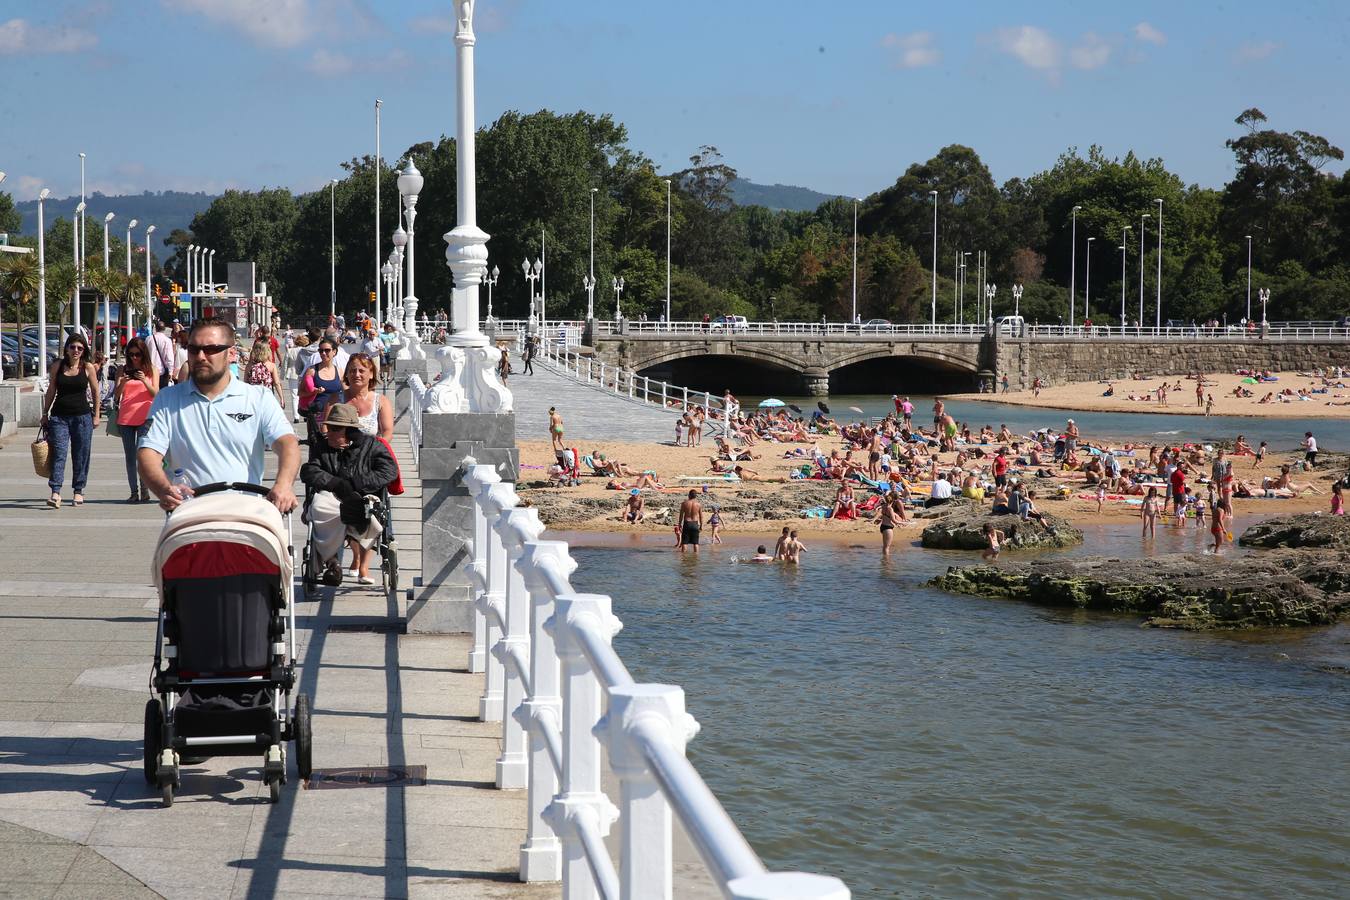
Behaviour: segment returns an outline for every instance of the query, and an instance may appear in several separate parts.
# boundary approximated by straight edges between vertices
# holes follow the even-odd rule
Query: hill
[[[731,185],[732,196],[735,203],[742,206],[757,205],[776,210],[803,211],[814,211],[824,202],[836,196],[818,192],[804,187],[778,184],[768,185],[761,185],[739,177]]]
[[[101,240],[100,230],[103,216],[108,212],[117,213],[111,227],[124,235],[127,223],[132,219],[138,220],[136,240],[143,240],[143,229],[153,223],[157,229],[152,238],[155,252],[162,256],[163,242],[175,229],[188,229],[194,216],[208,207],[216,197],[201,192],[191,193],[173,191],[153,192],[147,191],[140,194],[109,196],[95,192],[87,198],[87,218],[90,246]],[[58,217],[71,218],[79,201],[79,196],[58,199],[50,197],[45,204],[45,215],[48,225]],[[37,230],[37,200],[16,202],[15,207],[23,217],[21,233],[35,238]]]

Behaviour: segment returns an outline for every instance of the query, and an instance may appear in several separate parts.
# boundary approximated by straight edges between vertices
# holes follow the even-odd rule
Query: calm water
[[[1250,635],[1193,634],[1141,629],[1135,619],[947,595],[921,586],[923,581],[966,555],[906,548],[884,565],[870,537],[856,545],[812,546],[801,569],[736,563],[754,550],[739,543],[685,558],[649,540],[617,548],[576,547],[576,587],[611,594],[625,627],[616,644],[638,679],[681,684],[702,731],[689,748],[697,766],[771,868],[826,872],[843,877],[857,896],[1347,896],[1350,892],[1350,711],[1350,675],[1350,628]],[[1088,546],[1128,555],[1139,546],[1133,526],[1089,533]],[[1201,536],[1167,534],[1159,551],[1201,546]]]
[[[1350,419],[1264,419],[1243,417],[1211,417],[1141,413],[1110,413],[1044,409],[990,402],[950,401],[945,405],[957,421],[969,424],[973,431],[988,423],[996,430],[1005,422],[1014,433],[1023,434],[1042,427],[1063,428],[1066,418],[1073,417],[1087,439],[1127,437],[1162,444],[1188,440],[1205,442],[1221,439],[1231,440],[1241,433],[1254,448],[1260,440],[1266,440],[1275,451],[1293,449],[1301,443],[1305,431],[1313,430],[1323,450],[1350,450]],[[836,395],[823,399],[832,413],[846,421],[859,418],[847,408],[855,405],[869,416],[883,416],[895,410],[889,395]],[[916,408],[915,422],[931,427],[932,396],[909,395]],[[785,402],[794,403],[809,414],[820,398],[779,396]],[[746,397],[741,400],[747,408],[755,406],[763,397]]]

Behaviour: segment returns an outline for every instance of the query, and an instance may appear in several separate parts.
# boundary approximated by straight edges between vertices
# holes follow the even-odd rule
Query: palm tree
[[[36,294],[38,287],[38,263],[32,254],[17,254],[5,253],[0,261],[0,332],[3,332],[4,312],[11,312],[16,322],[16,333],[20,332],[29,299]]]

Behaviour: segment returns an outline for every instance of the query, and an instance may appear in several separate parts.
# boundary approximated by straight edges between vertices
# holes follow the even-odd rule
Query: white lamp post
[[[208,255],[208,291],[215,293],[215,286],[213,270],[214,256],[217,251],[211,248]]]
[[[1144,311],[1144,244],[1146,224],[1146,220],[1152,216],[1146,213],[1141,215],[1140,254],[1140,272],[1139,295],[1139,313],[1137,321],[1137,326],[1142,328],[1142,322]]]
[[[400,262],[398,278],[400,283],[398,290],[400,311],[406,316],[405,288],[406,284],[406,270],[402,264],[407,258],[408,235],[401,222],[393,233],[391,238]],[[401,332],[404,328],[403,315],[395,319],[395,325]]]
[[[39,376],[45,379],[47,375],[47,356],[45,276],[45,235],[44,202],[50,195],[50,190],[44,187],[38,195],[38,253],[39,285],[38,298]]]
[[[425,358],[425,353],[421,348],[416,335],[416,315],[419,302],[415,292],[415,226],[416,204],[425,180],[410,158],[405,168],[398,177],[398,189],[403,201],[408,226],[406,248],[408,265],[407,280],[407,293],[403,301],[404,329],[410,336],[405,348],[409,353],[408,358]]]
[[[615,322],[620,321],[622,318],[620,302],[621,298],[621,294],[624,289],[624,279],[621,277],[617,277],[612,280],[612,286],[615,292]]]
[[[375,104],[375,114],[376,148],[374,171],[375,187],[374,226],[374,256],[377,297],[381,265],[380,216],[380,181],[382,170],[382,161],[380,145],[380,119],[382,103],[382,99],[376,99]],[[375,318],[377,322],[382,321],[380,307],[377,299]]]
[[[855,198],[853,202],[853,231],[852,276],[852,315],[851,322],[858,322],[857,297],[857,260],[858,238],[857,224],[859,199]]]
[[[380,271],[383,284],[383,292],[385,299],[385,308],[391,316],[395,307],[392,293],[392,288],[394,267],[387,259],[381,267]]]
[[[529,293],[529,320],[535,320],[536,316],[535,302],[534,283],[539,276],[539,272],[536,266],[526,259],[522,263],[522,268],[523,274],[528,283]]]
[[[1259,298],[1262,305],[1262,327],[1265,328],[1267,324],[1266,308],[1272,292],[1267,288],[1259,289]]]
[[[336,313],[335,247],[335,189],[338,179],[330,179],[330,317],[335,319]]]
[[[985,296],[987,321],[991,326],[993,321],[992,312],[992,305],[996,295],[997,289],[996,284],[990,283],[985,285]]]
[[[587,293],[587,320],[594,319],[594,290],[597,283],[595,278],[589,275],[583,276],[583,286]]]
[[[589,267],[588,282],[584,280],[588,294],[587,321],[594,318],[593,306],[594,292],[596,281],[594,274],[594,215],[595,197],[598,189],[593,186],[590,190],[590,225],[589,248]]]
[[[1158,205],[1158,210],[1157,263],[1156,300],[1155,307],[1155,327],[1161,328],[1161,291],[1162,257],[1163,206],[1163,199],[1157,197],[1155,201]]]
[[[103,344],[104,356],[104,375],[105,379],[111,363],[111,333],[110,296],[105,292],[103,296],[103,314],[104,336]],[[109,226],[116,213],[109,212],[104,216],[103,241],[103,251],[105,276],[110,270]]]
[[[186,278],[186,289],[189,294],[194,293],[193,277],[193,262],[195,250],[195,245],[189,244],[185,252]]]
[[[936,269],[938,264],[937,251],[937,238],[938,190],[929,190],[933,200],[933,227],[932,250],[932,288],[931,309],[932,325],[936,327]]]
[[[1091,283],[1090,279],[1091,265],[1091,243],[1097,238],[1093,237],[1086,238],[1086,246],[1085,253],[1086,257],[1085,270],[1085,289],[1084,320],[1090,319],[1090,297]]]
[[[78,229],[73,228],[74,262],[77,274],[76,286],[74,292],[74,313],[73,320],[76,330],[82,332],[82,320],[80,298],[80,288],[82,284],[82,272],[83,264],[81,250],[82,245]],[[84,200],[76,208],[76,218],[82,220],[86,207]]]
[[[1014,318],[1020,317],[1020,299],[1023,294],[1024,286],[1016,283],[1011,288],[1015,303]]]
[[[1070,298],[1069,323],[1072,327],[1074,320],[1076,293],[1076,214],[1082,207],[1076,204],[1072,209],[1071,254],[1071,275]]]
[[[1122,244],[1120,248],[1122,255],[1121,300],[1120,325],[1123,330],[1126,325],[1126,261],[1127,247],[1128,243],[1127,238],[1128,232],[1133,229],[1128,225],[1124,225],[1122,232]]]
[[[132,308],[130,294],[131,264],[131,231],[138,224],[138,220],[132,219],[127,226],[125,254],[127,285],[127,292],[125,307],[123,314],[129,331],[134,323],[131,312]]]
[[[156,225],[149,225],[146,230],[145,237],[145,292],[146,324],[153,332],[153,307],[151,297],[151,265],[150,238],[156,229]]]
[[[76,254],[77,276],[77,286],[84,287],[84,257],[87,253],[87,238],[85,212],[87,208],[86,203],[85,164],[87,155],[83,152],[79,152],[81,189],[80,193],[81,201],[77,208],[79,216],[79,239],[76,243],[79,249]],[[77,301],[77,311],[76,324],[79,328],[78,306]]]
[[[1247,276],[1246,299],[1246,318],[1250,322],[1251,314],[1251,281],[1252,259],[1252,235],[1246,235],[1247,247]]]
[[[493,319],[493,289],[499,278],[500,270],[494,265],[489,276],[484,279],[484,282],[488,287],[487,319],[490,323]]]
[[[666,281],[665,316],[667,326],[671,321],[671,223],[672,219],[671,212],[671,180],[666,179],[665,183],[667,190],[667,248]]]

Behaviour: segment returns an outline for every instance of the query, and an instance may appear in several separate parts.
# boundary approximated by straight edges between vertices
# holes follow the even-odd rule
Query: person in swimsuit
[[[711,530],[710,544],[719,544],[723,542],[720,536],[720,528],[722,524],[719,507],[713,505],[711,514],[708,519],[708,524]]]
[[[681,504],[677,526],[679,530],[679,548],[683,552],[692,545],[694,553],[698,552],[700,533],[703,523],[703,512],[701,504],[697,499],[698,491],[694,489],[690,489],[686,500]]]
[[[895,525],[897,520],[896,503],[897,497],[893,496],[881,504],[879,508],[879,529],[881,537],[883,559],[890,556],[893,541]],[[903,513],[903,507],[900,508]]]
[[[988,545],[982,552],[982,558],[986,560],[997,559],[1000,553],[1006,537],[1003,531],[994,528],[992,524],[985,523],[983,530]]]
[[[549,407],[549,431],[551,436],[553,448],[556,451],[563,449],[563,423],[562,416],[557,412],[555,407]]]
[[[800,564],[800,555],[807,550],[803,543],[799,540],[797,530],[791,530],[783,546],[783,559],[787,562],[796,564]]]
[[[627,502],[626,510],[624,516],[624,521],[630,524],[636,524],[644,520],[645,515],[644,513],[645,499],[642,495],[640,489],[635,488],[630,490],[630,495]]]
[[[1156,487],[1150,487],[1141,507],[1142,528],[1141,537],[1155,537],[1156,523],[1159,512],[1159,501]]]
[[[790,527],[784,527],[776,543],[773,559],[776,561],[785,558],[784,553],[784,549],[790,533]]]
[[[756,555],[747,561],[754,563],[768,563],[774,561],[774,557],[768,556],[766,545],[758,545]]]

